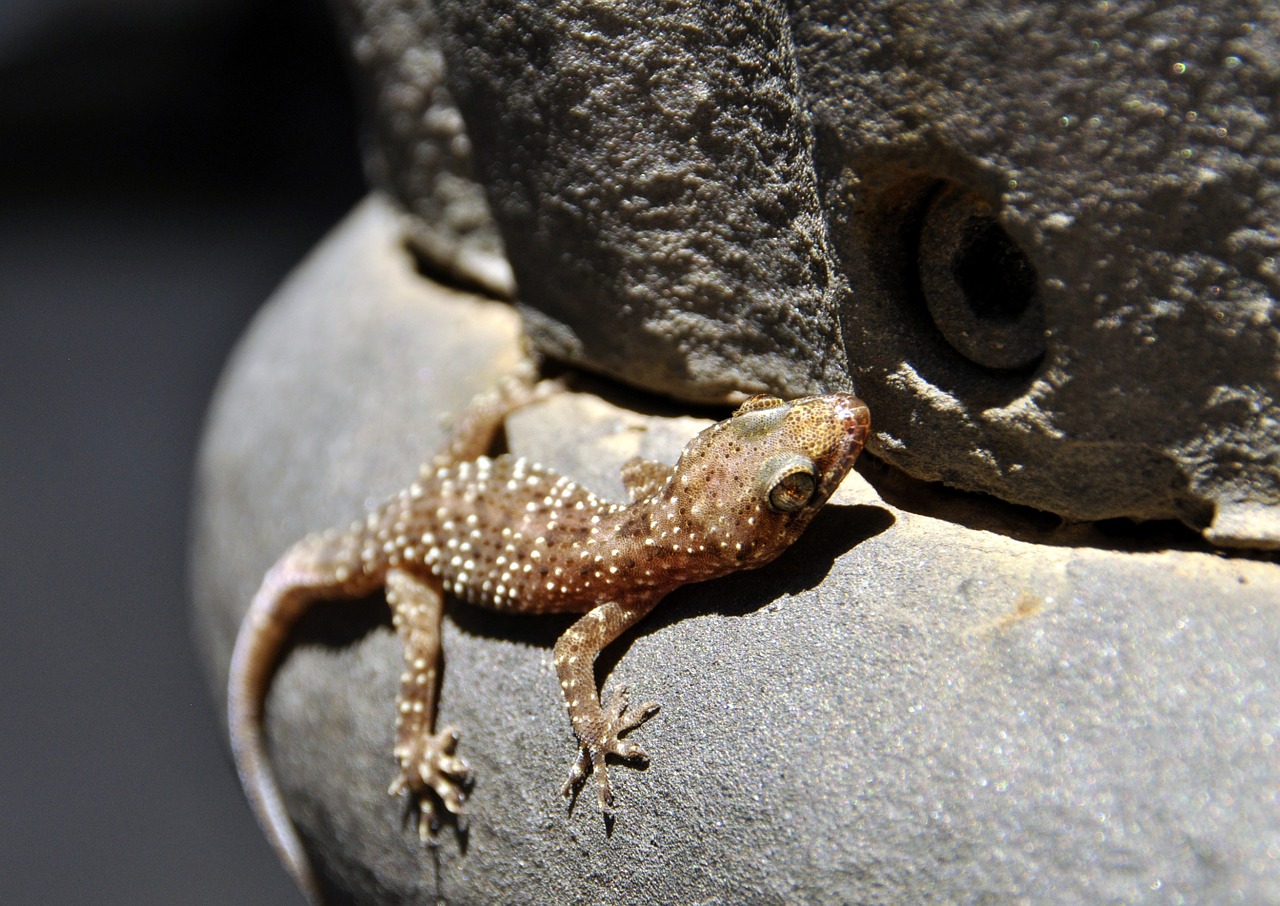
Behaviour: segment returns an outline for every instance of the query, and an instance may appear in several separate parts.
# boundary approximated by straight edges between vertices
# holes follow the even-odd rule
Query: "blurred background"
[[[278,282],[363,193],[353,106],[337,35],[321,0],[3,0],[0,9],[0,578],[0,903],[302,903],[265,844],[240,794],[189,635],[186,591],[186,533],[192,466],[205,407],[231,345]]]

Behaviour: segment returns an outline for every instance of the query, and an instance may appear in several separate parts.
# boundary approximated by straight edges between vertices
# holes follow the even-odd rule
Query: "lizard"
[[[599,807],[608,820],[614,804],[605,757],[643,763],[648,758],[637,742],[621,739],[658,711],[656,702],[630,707],[623,687],[602,706],[592,668],[597,655],[678,587],[766,564],[791,545],[849,472],[870,431],[868,408],[854,395],[838,393],[787,400],[762,394],[749,398],[728,418],[702,431],[686,445],[674,466],[637,458],[624,463],[622,477],[632,502],[612,503],[545,467],[511,454],[488,455],[507,415],[559,390],[559,383],[511,377],[466,410],[443,450],[423,466],[415,482],[347,529],[313,533],[295,544],[269,569],[241,624],[229,666],[228,719],[234,761],[257,819],[295,882],[314,903],[322,900],[320,889],[269,765],[262,728],[267,692],[293,625],[315,600],[363,598],[383,590],[402,644],[405,664],[397,697],[394,756],[399,772],[388,793],[408,792],[416,802],[423,841],[446,813],[460,817],[471,772],[456,750],[459,734],[453,726],[434,730],[444,595],[494,609],[533,614],[582,613],[553,645],[553,660],[579,750],[561,794],[572,797],[594,773]]]

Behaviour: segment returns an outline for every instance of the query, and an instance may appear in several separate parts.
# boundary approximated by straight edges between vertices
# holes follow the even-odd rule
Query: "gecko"
[[[763,394],[751,397],[728,418],[704,430],[687,443],[674,466],[635,457],[621,468],[631,503],[610,503],[550,469],[511,454],[488,457],[507,414],[559,391],[559,382],[510,377],[464,412],[444,449],[424,465],[414,483],[347,529],[315,533],[296,543],[269,569],[241,624],[229,667],[228,720],[235,765],[257,818],[291,876],[312,902],[321,902],[320,886],[285,807],[266,754],[263,725],[266,695],[291,630],[313,601],[360,598],[383,591],[402,645],[405,665],[395,707],[396,735],[393,754],[398,773],[388,793],[408,793],[416,803],[423,841],[446,813],[461,816],[471,770],[457,752],[458,730],[434,727],[441,657],[440,627],[445,595],[497,610],[533,614],[583,613],[554,643],[553,660],[579,751],[560,792],[572,797],[594,773],[599,807],[608,820],[614,804],[605,762],[610,754],[630,763],[648,761],[643,748],[625,736],[658,711],[656,702],[630,707],[623,687],[603,706],[594,680],[594,658],[679,586],[763,566],[794,542],[851,469],[871,430],[867,407],[852,394],[838,393],[787,400]]]

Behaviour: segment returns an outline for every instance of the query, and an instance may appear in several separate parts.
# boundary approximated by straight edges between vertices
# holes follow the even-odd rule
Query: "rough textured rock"
[[[1280,265],[1280,40],[1280,14],[1270,2],[974,4],[813,2],[791,9],[773,0],[704,4],[635,0],[593,6],[513,0],[477,3],[347,0],[347,22],[371,91],[380,172],[425,229],[446,237],[453,228],[437,198],[457,187],[461,145],[488,195],[514,271],[530,335],[543,350],[649,389],[703,402],[763,388],[790,394],[854,385],[878,416],[872,451],[911,473],[1074,518],[1180,519],[1220,545],[1280,547]]]
[[[551,903],[1280,902],[1280,685],[1280,564],[1210,554],[1190,534],[1159,538],[1057,528],[1033,512],[916,484],[869,460],[791,552],[764,570],[681,591],[607,654],[599,670],[607,687],[626,682],[664,707],[640,732],[653,764],[645,771],[614,769],[619,817],[609,836],[587,797],[569,814],[557,792],[574,750],[550,660],[551,645],[568,620],[502,616],[452,603],[446,615],[442,718],[463,728],[462,747],[477,772],[468,837],[444,833],[436,850],[424,848],[385,787],[391,780],[392,708],[401,657],[381,600],[321,606],[301,628],[268,699],[273,758],[292,812],[330,882],[360,902]],[[236,624],[269,561],[306,530],[345,522],[406,482],[441,437],[437,417],[515,363],[518,331],[510,309],[421,282],[400,245],[393,213],[371,200],[302,266],[254,325],[224,377],[201,457],[193,558],[199,634],[220,696]],[[697,423],[642,416],[578,392],[521,413],[507,426],[510,446],[616,495],[616,466],[633,454],[671,457]]]
[[[432,4],[385,0],[337,0],[332,4],[346,36],[370,134],[365,146],[366,165],[372,183],[396,199],[409,214],[404,228],[427,268],[505,298],[515,293],[514,278],[482,186],[473,178],[471,141],[449,89],[436,14]]]
[[[853,381],[879,420],[879,454],[915,475],[992,493],[1078,519],[1177,517],[1223,544],[1280,546],[1280,268],[1280,109],[1280,13],[1268,3],[1160,4],[1140,1],[1099,4],[951,5],[813,3],[795,23],[796,46],[814,118],[828,221],[854,291],[841,315]],[[1005,343],[1009,368],[995,367]]]
[[[531,329],[545,349],[647,388],[678,390],[683,396],[712,401],[781,385],[800,392],[847,381],[835,311],[839,286],[820,213],[808,125],[802,109],[786,11],[774,2],[691,4],[678,0],[654,0],[602,5],[489,1],[439,4],[450,83],[475,146],[476,171],[497,211]]]

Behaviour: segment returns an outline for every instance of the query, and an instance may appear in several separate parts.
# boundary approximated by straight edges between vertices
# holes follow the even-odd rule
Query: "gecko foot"
[[[630,761],[648,761],[648,756],[640,745],[619,738],[642,724],[659,711],[659,703],[650,701],[634,709],[630,708],[627,701],[628,687],[624,686],[614,692],[609,705],[602,713],[603,725],[598,733],[593,735],[591,741],[581,742],[579,752],[561,792],[564,797],[572,797],[590,774],[596,773],[598,800],[601,812],[607,816],[612,814],[613,799],[607,775],[606,758],[611,754]]]
[[[425,842],[443,814],[438,814],[436,808],[437,800],[450,815],[461,815],[466,795],[465,787],[470,777],[470,769],[466,762],[455,754],[460,734],[454,727],[447,727],[437,733],[421,736],[410,743],[397,746],[395,756],[400,769],[399,775],[389,788],[388,793],[395,796],[406,790],[416,799],[419,811],[419,835]]]

